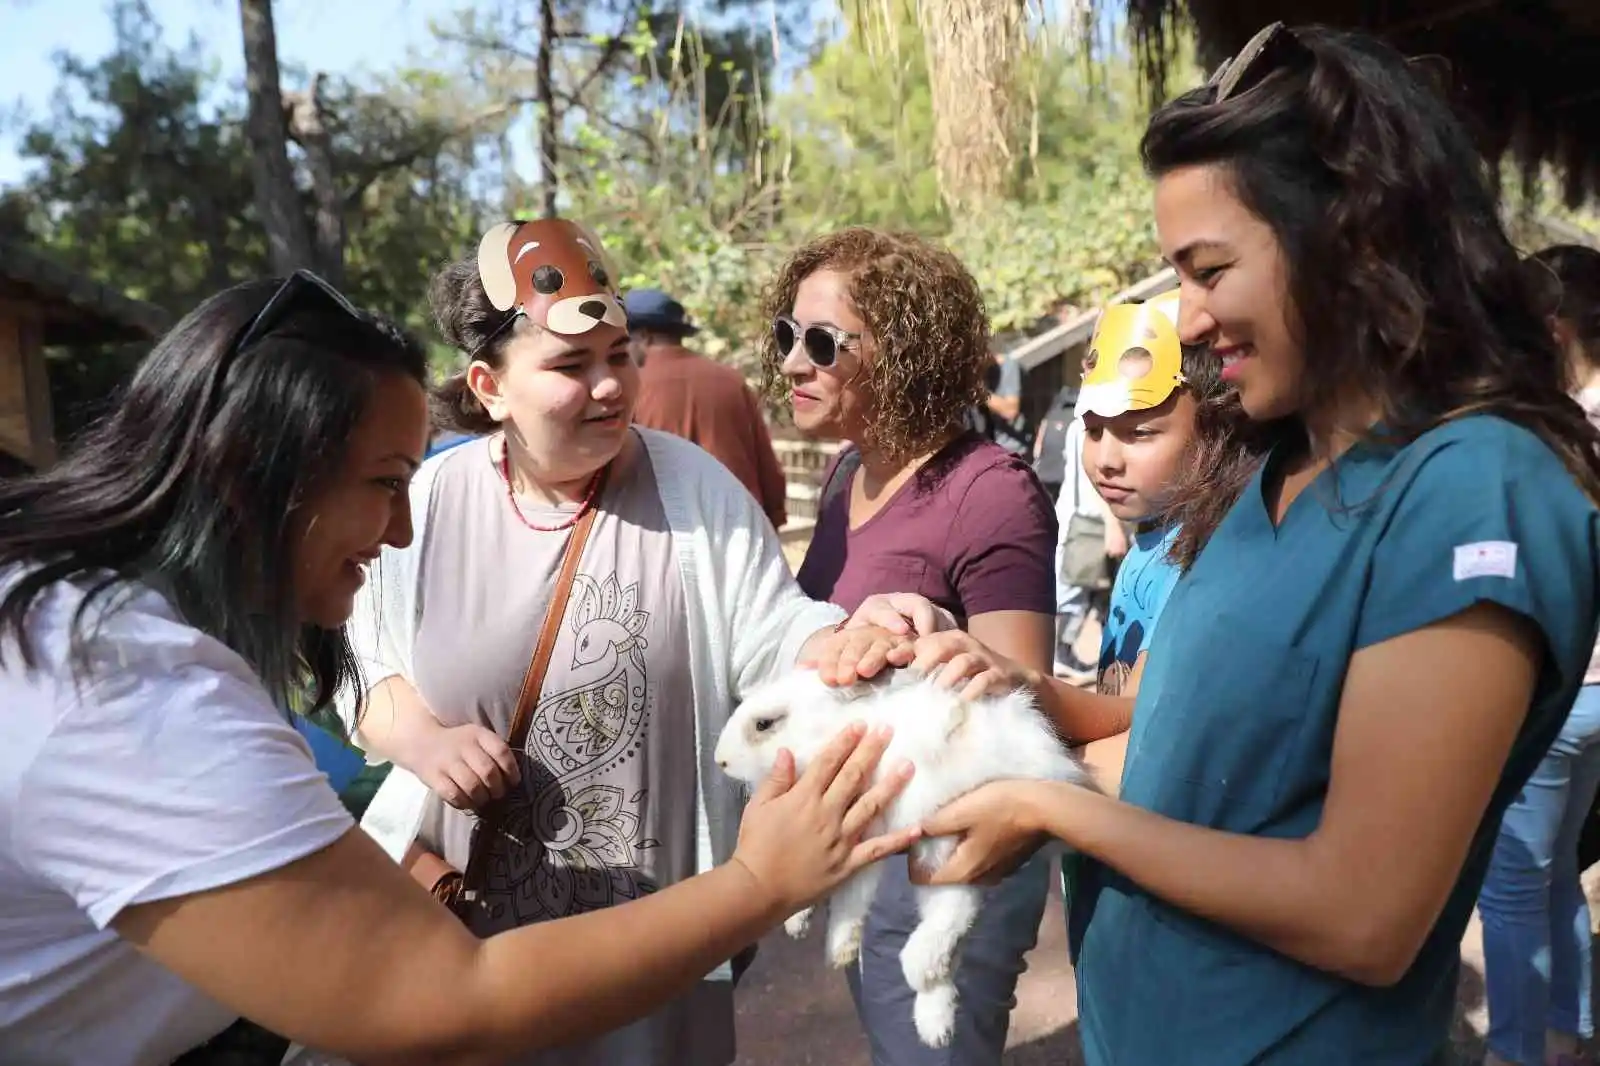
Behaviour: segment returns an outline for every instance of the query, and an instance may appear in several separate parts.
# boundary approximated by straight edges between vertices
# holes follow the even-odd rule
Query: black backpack
[[[1064,450],[1067,430],[1072,421],[1074,408],[1078,397],[1078,388],[1071,386],[1065,386],[1060,389],[1043,419],[1039,452],[1034,465],[1039,480],[1045,484],[1058,486],[1064,482],[1066,472]]]

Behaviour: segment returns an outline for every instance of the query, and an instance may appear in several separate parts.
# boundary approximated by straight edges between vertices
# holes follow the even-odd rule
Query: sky
[[[434,48],[429,21],[448,22],[467,0],[273,0],[280,65],[337,74],[391,70],[413,56],[424,66]],[[105,56],[113,46],[113,30],[107,0],[0,0],[0,188],[19,182],[27,172],[16,152],[20,131],[18,124],[4,120],[19,107],[38,118],[46,114],[58,80],[51,56],[63,49],[91,62]],[[226,81],[243,85],[242,41],[237,0],[146,0],[171,45],[183,48],[192,32],[200,38]],[[527,146],[514,142],[514,163],[527,175],[535,170],[530,136]],[[829,18],[837,9],[835,0],[811,0],[818,18]],[[1084,0],[1044,0],[1048,10],[1070,7]],[[1119,5],[1101,0],[1102,17],[1110,21]]]
[[[394,68],[414,49],[426,52],[430,47],[429,20],[446,17],[460,6],[458,0],[276,0],[274,10],[280,62],[341,74]],[[37,116],[46,113],[57,79],[51,55],[64,49],[91,61],[107,54],[113,45],[111,20],[105,0],[0,0],[0,114],[19,104]],[[241,84],[244,75],[238,0],[149,0],[149,6],[172,44],[182,46],[192,31],[205,43],[223,78]],[[16,183],[25,172],[15,150],[19,133],[12,125],[0,126],[0,186]]]

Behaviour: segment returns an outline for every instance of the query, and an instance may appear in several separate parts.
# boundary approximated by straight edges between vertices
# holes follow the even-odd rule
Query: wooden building
[[[56,453],[45,348],[57,345],[93,345],[152,339],[168,324],[165,312],[70,271],[39,252],[14,241],[0,239],[0,475],[24,467],[40,467],[54,461]]]

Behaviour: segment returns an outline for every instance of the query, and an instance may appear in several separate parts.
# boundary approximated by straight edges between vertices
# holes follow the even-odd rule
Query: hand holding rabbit
[[[778,752],[772,771],[759,786],[745,812],[733,860],[747,870],[760,891],[768,892],[787,914],[820,899],[864,867],[911,846],[921,835],[915,825],[862,840],[911,778],[912,766],[903,761],[878,773],[879,761],[890,742],[893,730],[881,725],[869,732],[862,724],[852,724],[838,734],[812,760],[797,780],[794,756],[786,750]]]
[[[1034,815],[1067,790],[1077,789],[1074,785],[1058,782],[1029,780],[998,780],[982,786],[958,798],[924,820],[923,829],[931,837],[959,836],[959,842],[941,865],[932,871],[913,861],[909,866],[912,883],[931,885],[991,885],[1000,882],[1046,844],[1050,837],[1040,826],[1044,819]]]
[[[928,677],[939,687],[959,691],[961,698],[968,701],[999,696],[1020,689],[1036,692],[1042,680],[1036,672],[994,651],[963,630],[951,630],[920,637],[915,643],[911,669]]]

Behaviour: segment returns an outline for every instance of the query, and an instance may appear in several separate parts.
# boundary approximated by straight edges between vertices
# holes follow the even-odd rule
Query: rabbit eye
[[[606,289],[611,287],[609,276],[603,265],[599,261],[591,260],[588,264],[588,269],[592,280],[599,286]]]
[[[755,720],[754,725],[756,732],[761,733],[769,732],[775,724],[776,719],[768,718],[759,718]]]

